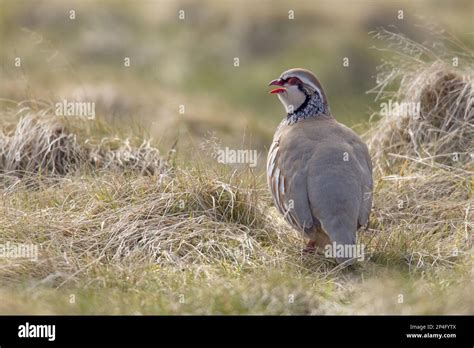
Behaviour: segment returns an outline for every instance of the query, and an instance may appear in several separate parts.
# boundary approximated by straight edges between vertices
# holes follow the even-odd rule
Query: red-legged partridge
[[[367,146],[354,131],[336,121],[331,114],[326,97],[321,85],[312,72],[299,68],[285,71],[278,79],[271,81],[269,85],[278,86],[269,93],[276,94],[285,107],[287,114],[276,131],[267,159],[267,179],[276,206],[289,224],[309,238],[307,249],[323,249],[328,245],[356,245],[356,229],[367,224],[372,204],[372,165]],[[337,262],[348,261],[352,257],[337,257]]]

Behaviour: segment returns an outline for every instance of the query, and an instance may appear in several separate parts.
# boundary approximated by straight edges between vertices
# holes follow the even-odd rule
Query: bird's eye
[[[292,77],[288,79],[287,83],[290,85],[297,85],[299,83],[299,79],[294,77]]]

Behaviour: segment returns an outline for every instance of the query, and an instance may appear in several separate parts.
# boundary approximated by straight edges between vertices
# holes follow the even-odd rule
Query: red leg
[[[314,253],[316,249],[316,241],[313,241],[311,239],[303,250],[304,253]]]

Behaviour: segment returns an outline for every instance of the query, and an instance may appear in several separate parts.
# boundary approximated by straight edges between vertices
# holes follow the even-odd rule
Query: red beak
[[[284,86],[284,81],[281,79],[277,79],[272,81],[269,83],[269,86]],[[280,88],[276,88],[270,91],[269,93],[272,94],[277,94],[281,93],[286,92],[286,89],[281,87]]]

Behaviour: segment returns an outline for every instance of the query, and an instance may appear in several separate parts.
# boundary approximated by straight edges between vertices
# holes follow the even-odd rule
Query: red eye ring
[[[300,80],[298,78],[294,77],[290,77],[287,82],[290,85],[296,85],[300,83]]]

